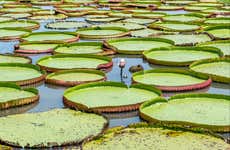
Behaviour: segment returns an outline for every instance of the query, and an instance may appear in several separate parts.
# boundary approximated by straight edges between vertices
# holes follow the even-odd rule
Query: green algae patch
[[[96,136],[102,132],[107,125],[107,121],[104,117],[94,114],[90,114],[72,110],[68,109],[54,109],[46,112],[31,113],[12,115],[0,118],[0,140],[4,143],[12,146],[34,148],[39,148],[58,146],[67,145],[76,143],[77,144],[81,142],[85,139],[90,138]]]
[[[60,70],[79,69],[104,69],[112,67],[112,59],[109,57],[101,56],[86,54],[58,54],[60,55],[46,56],[38,60],[37,63],[42,68],[48,71],[52,71],[51,72]]]
[[[25,57],[16,55],[8,54],[0,54],[0,63],[31,63],[31,59],[29,57]]]
[[[224,58],[219,58],[209,59],[197,61],[193,63],[189,66],[191,70],[211,76],[212,80],[218,82],[226,83],[230,83],[230,72],[229,68],[230,62],[230,58],[228,57],[222,57]]]
[[[166,47],[172,46],[174,43],[173,41],[165,39],[157,38],[125,38],[121,39],[117,39],[104,41],[106,42],[104,43],[106,46],[119,53],[126,54],[142,54],[142,52],[155,48]]]
[[[25,20],[10,20],[12,21],[8,21],[0,22],[0,28],[17,28],[32,29],[38,29],[40,26],[38,22]]]
[[[60,21],[56,22],[52,22],[45,25],[46,28],[51,29],[57,29],[62,30],[75,29],[84,27],[88,27],[89,25],[89,24],[84,22],[70,21]]]
[[[36,101],[38,101],[39,97],[38,92],[37,90],[32,88],[28,89],[22,89],[18,86],[16,84],[10,83],[6,83],[0,83],[0,110],[3,109],[8,109],[8,108],[20,106],[32,103]]]
[[[208,129],[213,131],[222,132],[230,132],[230,122],[228,118],[230,117],[229,109],[230,101],[230,96],[225,95],[209,94],[204,93],[202,94],[179,94],[172,97],[168,101],[163,99],[157,99],[144,103],[140,108],[140,115],[142,118],[151,122],[161,122],[169,125],[171,124],[177,126],[181,126],[193,128],[201,128]]]
[[[46,78],[46,82],[48,83],[65,86],[73,86],[85,83],[94,82],[102,81],[106,80],[106,75],[102,71],[86,69],[76,69],[74,70],[60,71],[53,73],[49,74]]]
[[[81,42],[79,43],[66,44],[62,45],[59,46],[54,49],[54,53],[67,54],[98,54],[103,52],[104,51],[103,48],[103,44],[98,42]]]
[[[10,40],[19,39],[24,36],[28,35],[32,32],[29,30],[23,29],[19,29],[5,28],[1,28],[0,31],[1,35],[0,36],[0,40]]]
[[[204,29],[205,33],[206,32],[215,39],[230,39],[230,35],[229,32],[230,34],[230,29],[228,25],[220,25],[216,26],[211,26]]]
[[[74,42],[78,40],[79,39],[79,35],[75,33],[69,32],[35,32],[23,37],[22,39],[23,41],[34,42],[58,42],[56,41],[61,42]]]
[[[199,44],[198,46],[208,46],[217,48],[221,50],[225,56],[230,56],[230,48],[229,50],[230,44],[230,40],[215,40],[217,41],[212,41]]]
[[[45,76],[45,72],[41,71],[39,67],[36,66],[31,64],[13,63],[0,63],[0,74],[1,74],[0,78],[0,82],[13,82],[19,85],[26,85],[36,83],[40,81],[44,80]]]
[[[64,94],[64,99],[63,97],[64,102],[67,106],[76,108],[82,110],[100,112],[118,112],[129,111],[138,109],[139,105],[145,101],[155,98],[161,95],[161,92],[153,87],[152,86],[144,85],[139,84],[133,85],[129,88],[124,84],[116,82],[100,82],[96,83],[93,83],[83,84],[66,90]]]
[[[169,22],[162,22],[160,23],[154,23],[149,25],[149,28],[156,29],[158,29],[166,31],[181,32],[186,32],[195,31],[200,29],[200,26],[192,24],[185,23]]]
[[[84,28],[77,30],[77,32],[80,36],[80,38],[89,39],[102,39],[111,38],[122,37],[130,34],[128,29],[123,28],[119,27],[115,27],[109,26],[111,27],[94,27]]]
[[[114,146],[120,150],[134,150],[132,149],[149,150],[163,148],[164,150],[181,149],[179,150],[196,149],[205,149],[214,150],[219,149],[223,150],[229,148],[229,144],[225,143],[223,139],[214,136],[207,133],[202,133],[185,130],[182,130],[164,127],[149,125],[142,123],[131,125],[127,128],[119,127],[110,129],[104,134],[97,138],[92,139],[94,140],[84,142],[82,146],[82,150],[107,150],[114,149]]]
[[[59,44],[63,44],[63,42],[22,42],[20,43],[18,44],[20,45],[15,45],[15,50],[13,50],[17,53],[27,53],[31,54],[48,53],[53,52],[53,51]]]
[[[164,48],[158,48],[147,51],[146,50],[143,54],[146,59],[151,63],[163,65],[174,66],[185,66],[190,64],[195,61],[203,59],[216,58],[223,56],[223,54],[219,49],[210,47],[168,47]]]
[[[168,39],[174,41],[175,43],[175,45],[182,46],[190,46],[194,45],[198,43],[202,43],[204,42],[211,41],[211,38],[206,34],[170,34],[166,35],[161,35],[156,37]]]
[[[174,69],[164,68],[162,69],[157,69],[142,71],[133,74],[132,79],[133,83],[139,83],[148,85],[155,86],[163,91],[186,91],[190,90],[199,89],[209,86],[211,84],[211,80],[208,75],[203,75],[186,70],[182,69]]]

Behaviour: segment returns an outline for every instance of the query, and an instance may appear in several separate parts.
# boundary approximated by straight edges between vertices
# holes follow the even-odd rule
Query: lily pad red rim
[[[135,76],[136,76],[147,73],[175,73],[187,75],[198,78],[206,80],[204,82],[195,84],[188,85],[182,86],[166,86],[152,85],[163,91],[169,91],[167,92],[174,91],[188,91],[201,89],[207,87],[211,85],[212,81],[210,77],[206,75],[183,69],[179,69],[163,68],[159,68],[161,69],[156,69],[143,71],[137,72],[132,75],[132,81],[134,83],[138,83],[138,81],[135,81],[133,78]]]
[[[18,40],[22,38],[24,36],[28,36],[31,32],[32,34],[32,31],[27,29],[17,28],[18,29],[10,28],[0,28],[1,31],[1,29],[10,30],[17,31],[21,31],[28,32],[26,34],[15,36],[10,36],[0,37],[0,40],[6,41],[13,40]]]
[[[178,94],[174,96],[172,96],[169,100],[163,99],[165,98],[159,97],[157,98],[146,102],[141,105],[139,110],[140,112],[140,117],[145,120],[151,123],[162,123],[167,126],[178,127],[188,128],[195,129],[202,129],[207,131],[222,132],[228,132],[230,131],[230,127],[228,126],[212,125],[208,125],[191,122],[179,121],[173,121],[159,120],[149,116],[141,111],[144,108],[150,106],[159,102],[162,103],[167,103],[168,101],[172,101],[176,99],[181,99],[189,97],[208,97],[213,98],[230,100],[230,96],[226,95],[217,94],[199,93],[191,93],[189,94]]]
[[[46,81],[44,82],[51,84],[63,86],[69,87],[78,85],[88,83],[95,82],[106,81],[107,78],[104,72],[98,70],[88,69],[71,69],[73,70],[68,70],[55,72],[50,74],[46,76]],[[50,77],[61,74],[65,74],[66,73],[88,73],[97,74],[103,76],[103,78],[96,80],[80,81],[67,81],[55,79],[50,79]]]
[[[0,82],[0,87],[2,87],[15,88],[15,89],[27,91],[35,94],[36,95],[31,97],[25,98],[13,99],[9,101],[5,102],[0,102],[0,110],[16,107],[22,106],[25,105],[32,103],[33,103],[39,100],[39,94],[37,89],[33,88],[21,89],[21,87],[13,83],[5,82]]]
[[[112,86],[119,87],[128,88],[127,85],[124,84],[119,82],[105,81],[107,82],[102,82],[88,83],[80,85],[67,89],[64,93],[63,98],[63,102],[65,106],[76,109],[88,112],[105,113],[125,112],[130,111],[137,110],[142,103],[138,103],[129,105],[113,106],[107,106],[99,107],[89,108],[85,105],[80,103],[74,102],[65,97],[65,94],[74,90],[76,90],[93,87],[104,86]],[[161,91],[158,89],[152,86],[145,85],[141,84],[134,84],[129,87],[130,88],[138,88],[143,89],[154,92],[160,96],[162,95]]]
[[[42,67],[40,68],[49,72],[55,72],[65,70],[71,70],[69,69],[62,69],[50,67],[48,67],[40,65],[39,64],[40,61],[45,60],[51,58],[55,58],[72,57],[80,57],[91,58],[95,58],[102,59],[108,61],[108,63],[98,65],[97,68],[92,68],[90,69],[102,70],[106,69],[104,70],[110,69],[113,65],[113,63],[112,58],[104,56],[89,54],[56,54],[58,55],[46,56],[41,58],[37,61],[37,65],[40,67]],[[85,68],[75,68],[78,69],[87,69]],[[91,68],[86,68],[89,69]]]
[[[46,75],[46,72],[41,70],[40,69],[38,66],[31,64],[14,63],[0,63],[0,67],[3,66],[3,67],[5,66],[18,67],[22,67],[31,68],[36,70],[40,72],[41,72],[42,75],[38,77],[26,80],[10,81],[7,82],[11,82],[16,83],[16,84],[21,86],[22,85],[29,85],[40,82],[44,80]],[[6,82],[8,81],[3,81]]]
[[[187,66],[196,61],[186,61],[182,62],[170,61],[159,60],[148,57],[147,55],[152,52],[157,51],[165,51],[182,50],[187,50],[198,51],[209,52],[213,53],[218,54],[219,57],[222,57],[223,56],[223,52],[217,48],[211,47],[185,47],[179,46],[181,47],[165,47],[152,49],[148,51],[143,52],[143,57],[149,62],[153,64],[163,65],[172,66]]]
[[[192,67],[203,64],[207,63],[218,62],[230,62],[230,57],[226,57],[228,56],[224,57],[218,58],[207,59],[196,61],[191,64],[190,63],[189,69],[194,72],[208,75],[211,77],[213,81],[224,83],[230,83],[230,78],[218,75],[210,74],[206,73],[198,72],[192,69]]]
[[[20,43],[15,45],[14,48],[14,52],[18,53],[33,54],[49,53],[53,52],[54,48],[43,50],[33,50],[20,48],[20,45],[24,45],[37,44],[55,44],[60,45],[58,44],[63,44],[63,42],[57,42],[59,41],[55,42],[47,42],[43,41],[45,42],[22,42]]]
[[[69,43],[74,42],[79,40],[79,34],[72,32],[59,32],[53,31],[50,31],[46,32],[35,32],[21,37],[23,38],[19,40],[22,42],[37,42],[35,41],[28,41],[24,39],[22,39],[28,37],[32,35],[47,34],[67,34],[75,36],[76,37],[68,39],[62,40],[45,40],[41,42],[65,42]]]

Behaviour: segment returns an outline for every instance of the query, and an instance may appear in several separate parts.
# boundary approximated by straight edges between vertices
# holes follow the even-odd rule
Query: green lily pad
[[[144,25],[141,25],[136,23],[122,22],[116,22],[112,23],[108,23],[99,25],[96,26],[103,27],[115,27],[124,28],[128,30],[138,30],[146,28]]]
[[[96,17],[87,17],[85,20],[89,22],[103,23],[104,21],[104,23],[109,22],[113,22],[123,20],[123,18],[121,17],[98,17],[94,16]]]
[[[191,22],[199,22],[203,21],[203,20],[202,16],[194,14],[189,14],[183,15],[185,14],[181,14],[177,15],[169,15],[162,18],[164,22],[165,21],[180,22],[186,23]]]
[[[112,66],[112,61],[110,57],[100,56],[95,55],[79,54],[59,54],[61,55],[47,56],[46,56],[38,60],[37,63],[40,66],[44,69],[48,70],[49,71],[65,70],[74,69],[95,69],[108,68]]]
[[[188,6],[190,5],[184,7],[184,9],[188,11],[202,11],[210,8],[211,7],[203,6]]]
[[[56,14],[52,15],[38,15],[29,17],[29,19],[34,20],[62,20],[67,18],[69,16],[67,16],[63,14],[59,14],[55,15]]]
[[[160,23],[154,23],[149,25],[149,28],[156,29],[160,29],[166,31],[182,32],[192,31],[199,30],[200,28],[200,26],[192,24],[180,23],[173,23],[167,22],[164,22]]]
[[[152,29],[147,28],[145,29],[138,30],[134,31],[131,31],[131,36],[136,37],[147,37],[157,35],[164,34],[165,32],[164,31]]]
[[[6,40],[19,39],[24,36],[28,35],[32,32],[29,30],[23,29],[19,29],[5,28],[1,28],[0,31],[1,35],[0,36],[0,40]]]
[[[140,18],[153,19],[158,19],[163,17],[166,16],[166,13],[158,12],[148,12],[146,13],[133,13],[132,16],[136,18]]]
[[[12,8],[14,9],[10,8],[1,8],[0,11],[2,13],[30,13],[34,11],[38,11],[42,9],[35,7],[19,7],[17,8]]]
[[[95,27],[83,28],[76,31],[80,36],[80,38],[91,39],[99,39],[112,38],[125,36],[130,34],[128,30],[124,28],[119,27],[115,27],[109,26],[111,27]]]
[[[222,132],[229,132],[230,130],[229,125],[230,127],[230,121],[227,119],[230,117],[229,110],[230,100],[230,96],[225,95],[209,94],[204,93],[202,94],[179,94],[172,97],[168,100],[162,99],[157,99],[144,103],[140,108],[141,116],[142,118],[151,122],[159,122],[157,121],[163,122],[166,124],[171,124],[181,126],[188,126],[200,128],[206,128],[210,130]]]
[[[4,16],[0,16],[0,23],[3,22],[13,20],[13,18],[11,17]]]
[[[206,46],[215,47],[221,50],[224,54],[224,55],[229,56],[230,56],[230,48],[229,50],[230,44],[230,40],[216,40],[218,41],[214,41],[202,43],[197,46]]]
[[[35,15],[51,15],[55,14],[55,11],[53,10],[39,10],[41,11],[36,11],[31,14]]]
[[[8,21],[0,22],[0,28],[17,28],[32,29],[38,29],[40,27],[39,23],[34,21],[16,20],[17,21],[13,20],[12,21]]]
[[[212,38],[219,39],[230,39],[230,35],[229,32],[230,34],[230,29],[228,25],[219,25],[217,26],[211,26],[204,29],[204,31],[211,35],[212,36],[214,37]]]
[[[166,68],[162,69],[158,69],[142,71],[135,73],[134,73],[132,78],[133,82],[138,83],[155,86],[160,89],[164,91],[184,91],[198,89],[206,87],[210,85],[211,81],[208,76],[204,75],[197,74],[193,72],[182,69],[169,69]]]
[[[220,18],[209,18],[204,21],[204,24],[211,25],[229,25],[230,23],[230,18],[222,17]]]
[[[219,49],[210,47],[168,47],[164,48],[159,48],[153,49],[149,51],[145,51],[143,54],[148,61],[155,64],[165,65],[174,66],[185,66],[190,64],[195,61],[203,59],[213,58],[217,58],[223,56],[223,54]]]
[[[39,98],[38,94],[38,90],[34,89],[22,89],[18,86],[16,84],[10,83],[0,83],[0,110],[4,109],[8,109],[8,108],[20,106],[35,102],[36,100],[37,102]]]
[[[230,58],[226,57],[224,57],[222,58],[210,59],[197,61],[193,63],[190,65],[190,69],[196,72],[206,74],[211,76],[213,81],[226,83],[230,83],[230,75],[229,70],[230,62]]]
[[[104,81],[106,80],[106,75],[102,71],[86,69],[77,69],[75,70],[60,71],[53,73],[49,74],[46,78],[46,82],[49,83],[57,85],[68,86],[73,86],[85,83],[93,82]]]
[[[112,149],[115,147],[119,147],[119,150],[134,150],[132,149],[146,150],[159,149],[159,147],[165,147],[162,149],[166,150],[177,149],[184,150],[193,148],[198,150],[199,148],[204,149],[214,150],[219,149],[227,149],[229,146],[229,144],[225,143],[223,139],[218,138],[209,134],[189,131],[188,130],[180,129],[179,130],[175,129],[157,126],[149,125],[142,123],[131,125],[127,128],[119,127],[110,129],[104,134],[97,138],[93,140],[84,142],[82,146],[82,150],[107,150]]]
[[[67,106],[72,107],[76,107],[79,109],[90,111],[111,112],[117,112],[134,110],[138,108],[139,104],[145,102],[143,101],[149,100],[153,98],[155,98],[161,95],[160,91],[150,86],[136,84],[138,85],[133,85],[129,88],[125,85],[121,83],[115,82],[99,82],[97,83],[92,83],[84,84],[77,86],[76,86],[65,91],[64,96],[64,102]]]
[[[29,13],[7,13],[0,16],[6,17],[10,17],[16,19],[21,19],[30,17],[32,15]]]
[[[65,30],[70,29],[75,29],[84,27],[88,27],[90,25],[84,22],[70,21],[60,21],[58,22],[54,22],[46,24],[45,28],[46,26],[46,28],[55,29]]]
[[[103,45],[102,43],[94,42],[79,42],[81,43],[77,43],[67,44],[61,45],[55,48],[54,51],[55,53],[68,54],[96,54],[101,53],[105,50],[103,50]]]
[[[15,50],[14,51],[18,53],[32,53],[30,54],[46,53],[53,52],[54,48],[58,46],[60,44],[64,44],[61,42],[23,42],[19,43],[19,45],[15,46]]]
[[[92,11],[96,10],[95,7],[89,7],[83,6],[81,7],[77,6],[79,7],[73,6],[69,6],[71,7],[58,7],[57,10],[59,12],[73,12],[71,13],[76,12],[83,12],[84,11],[85,12]]]
[[[139,18],[128,18],[124,20],[123,21],[123,22],[127,22],[140,24],[144,25],[142,24],[149,24],[157,21],[153,19]]]
[[[31,64],[13,63],[0,63],[0,74],[1,74],[0,78],[0,82],[13,82],[18,84],[19,85],[26,85],[39,82],[43,80],[45,75],[45,73],[44,72],[40,70],[40,68],[36,66]]]
[[[184,5],[193,4],[195,2],[197,1],[189,0],[181,0],[177,1],[177,0],[176,1],[170,0],[172,1],[168,0],[170,1],[166,1],[166,4],[171,5]]]
[[[204,7],[221,7],[224,5],[221,3],[214,3],[202,2],[204,3],[200,2],[198,3],[193,3],[189,5],[193,6],[197,6],[201,7],[199,6]]]
[[[64,0],[65,3],[78,4],[86,4],[95,3],[95,0]]]
[[[42,41],[47,42],[53,42],[57,41],[62,42],[70,42],[77,41],[78,39],[78,34],[70,32],[35,32],[23,37],[22,39],[25,41],[32,42],[36,41],[39,42],[39,41],[42,42]]]
[[[155,48],[163,47],[167,47],[172,46],[173,43],[174,45],[173,41],[165,39],[157,38],[122,38],[124,39],[107,40],[105,43],[106,46],[119,53],[128,54],[142,54],[143,51],[146,51]]]
[[[5,143],[12,146],[34,148],[39,148],[59,146],[71,144],[76,143],[76,144],[80,143],[84,140],[92,136],[96,136],[102,132],[107,125],[107,120],[103,117],[95,114],[83,113],[83,112],[66,109],[54,109],[46,112],[32,113],[12,115],[0,118],[0,126],[1,130],[0,135],[0,139]],[[30,131],[34,135],[28,134],[21,134]],[[17,120],[17,122],[14,121]]]
[[[118,17],[127,18],[131,18],[132,16],[132,14],[125,13],[121,12],[117,12],[113,11],[115,12],[110,12],[108,15],[108,16],[113,17]]]
[[[222,15],[229,14],[230,12],[230,10],[224,9],[213,8],[209,8],[209,9],[202,10],[203,13],[207,13],[212,14],[221,15],[224,14]]]
[[[194,45],[198,43],[202,43],[204,42],[211,41],[211,38],[206,34],[171,34],[167,35],[160,35],[156,37],[168,39],[174,41],[175,43],[175,45],[181,46]]]
[[[160,5],[160,6],[156,8],[159,10],[178,10],[183,9],[183,6],[169,5]]]
[[[10,54],[0,54],[0,63],[31,63],[31,59],[28,57],[19,56]]]

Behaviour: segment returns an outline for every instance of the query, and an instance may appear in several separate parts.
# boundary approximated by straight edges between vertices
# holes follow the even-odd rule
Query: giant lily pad
[[[32,33],[28,35],[23,37],[22,40],[25,41],[31,42],[38,41],[43,42],[41,41],[46,42],[58,42],[56,41],[63,42],[73,42],[78,40],[79,39],[79,35],[75,33],[69,32],[35,32],[37,33]]]
[[[0,110],[9,108],[19,106],[25,105],[31,103],[32,103],[39,100],[39,98],[38,91],[35,89],[23,89],[23,90],[18,86],[16,84],[10,83],[0,83]]]
[[[17,8],[1,8],[0,11],[2,13],[30,13],[34,11],[38,11],[42,9],[35,7],[19,7]]]
[[[151,85],[155,86],[164,91],[184,91],[189,90],[200,89],[208,86],[211,84],[211,80],[208,76],[204,75],[202,75],[189,71],[181,69],[156,69],[152,70],[143,71],[135,73],[134,73],[132,78],[134,83],[139,83],[144,84]]]
[[[38,29],[40,26],[38,22],[33,21],[17,20],[18,21],[12,20],[14,21],[8,21],[0,22],[0,28],[17,28],[32,29]]]
[[[36,66],[31,64],[13,63],[0,63],[0,74],[1,74],[0,78],[0,82],[13,82],[18,84],[19,85],[26,85],[36,83],[40,81],[44,80],[45,76],[45,74],[44,72],[40,70],[40,68]]]
[[[109,17],[103,17],[94,15],[96,16],[94,17],[86,17],[86,19],[85,20],[89,22],[96,23],[103,23],[110,22],[119,21],[123,19],[122,17],[111,17],[107,16]]]
[[[64,44],[61,42],[23,42],[18,45],[15,45],[15,52],[20,53],[31,53],[31,54],[46,53],[53,52],[54,48],[58,46],[60,44]]]
[[[131,31],[131,35],[134,37],[147,37],[157,35],[164,34],[165,32],[164,31],[152,29],[151,29],[148,28],[139,30]]]
[[[230,40],[216,40],[218,41],[214,41],[202,43],[197,46],[208,46],[215,47],[221,50],[224,54],[224,55],[229,56],[230,56],[230,48],[229,50],[230,44]]]
[[[0,16],[0,23],[3,22],[13,20],[13,18],[11,17],[4,16]]]
[[[201,128],[206,128],[215,131],[226,132],[230,132],[230,122],[228,118],[230,117],[229,110],[230,100],[230,96],[223,95],[209,94],[182,94],[176,95],[170,98],[168,102],[164,99],[160,98],[161,99],[157,99],[144,103],[140,108],[140,115],[142,118],[151,122],[159,122],[157,121],[163,122],[166,124],[171,124],[181,126],[188,126],[196,128],[196,127]]]
[[[31,63],[32,61],[29,57],[25,57],[16,55],[8,54],[0,54],[0,63]]]
[[[86,4],[84,5],[94,3],[97,1],[93,0],[64,0],[65,3],[76,4]]]
[[[62,30],[73,29],[85,27],[89,26],[90,25],[84,22],[70,21],[58,21],[60,22],[55,22],[49,23],[44,27],[51,29],[57,29]]]
[[[46,56],[37,61],[37,64],[40,66],[44,69],[50,71],[64,70],[75,69],[104,69],[112,67],[112,61],[110,57],[100,56],[95,55],[79,54],[60,54],[58,55],[50,56]]]
[[[40,149],[46,147],[50,147],[66,145],[76,143],[76,144],[80,143],[85,139],[89,138],[93,136],[96,136],[102,132],[107,125],[107,121],[104,117],[94,114],[83,113],[83,112],[66,109],[56,109],[45,112],[32,113],[12,115],[0,118],[0,140],[4,143],[10,145],[19,147],[38,148]],[[30,131],[34,135],[28,134],[21,134]]]
[[[149,12],[145,13],[133,13],[133,15],[132,16],[136,18],[140,18],[153,19],[158,19],[163,17],[167,14],[166,13],[158,12]]]
[[[154,23],[149,25],[149,28],[158,29],[160,29],[166,31],[182,32],[192,31],[199,30],[200,28],[200,26],[192,24],[180,23],[175,23],[177,22],[172,23],[168,22],[164,22],[160,23]]]
[[[31,32],[30,30],[23,29],[19,29],[5,28],[1,28],[0,31],[1,35],[0,36],[0,40],[10,40],[19,39],[23,36],[29,35]]]
[[[101,39],[112,38],[125,36],[130,34],[130,33],[127,29],[119,27],[92,27],[88,28],[84,28],[77,30],[77,32],[80,36],[80,38],[93,39]]]
[[[55,48],[54,52],[56,53],[67,54],[98,54],[103,53],[104,49],[103,51],[103,45],[102,43],[94,42],[79,42],[81,43],[77,43],[67,44],[61,45]]]
[[[226,83],[230,83],[230,72],[229,74],[230,59],[229,57],[226,57],[222,58],[210,59],[197,61],[193,63],[190,65],[190,69],[196,72],[197,72],[209,75],[211,76],[213,81]]]
[[[112,149],[115,147],[119,147],[119,150],[132,150],[134,149],[143,150],[141,149],[148,150],[163,148],[164,150],[181,149],[179,150],[196,149],[206,149],[213,150],[220,149],[224,150],[229,148],[229,144],[225,143],[224,140],[211,135],[199,132],[194,132],[183,129],[178,128],[179,130],[164,127],[149,125],[142,123],[131,125],[127,128],[119,127],[110,129],[103,135],[93,140],[84,142],[82,146],[82,150],[107,150]]]
[[[116,82],[97,82],[99,83],[95,83],[81,84],[83,85],[76,86],[65,91],[64,96],[64,102],[67,106],[77,108],[83,110],[89,111],[110,112],[116,112],[129,111],[138,109],[139,105],[145,101],[150,99],[155,98],[161,95],[160,91],[150,86],[137,84],[133,85],[129,88],[124,84]]]
[[[124,20],[123,21],[123,22],[127,22],[141,24],[149,24],[157,21],[154,19],[139,18],[128,18]]]
[[[203,21],[203,19],[201,15],[195,14],[179,14],[175,15],[169,15],[162,18],[163,20],[163,21],[178,22],[182,22],[186,23],[191,22],[199,22]]]
[[[230,27],[227,25],[220,25],[216,26],[213,26],[205,28],[205,29],[204,31],[211,35],[213,38],[218,39],[230,39],[230,33],[229,35],[230,31]]]
[[[31,14],[29,13],[7,13],[0,16],[6,17],[10,17],[16,19],[21,19],[26,18],[31,16]]]
[[[149,50],[153,48],[166,47],[170,46],[175,43],[170,40],[158,38],[125,38],[123,39],[107,40],[104,44],[108,47],[119,53],[128,54],[142,54],[143,51],[145,51]]]
[[[170,34],[166,35],[161,35],[156,37],[168,39],[174,41],[175,43],[175,45],[182,46],[184,46],[195,45],[195,44],[204,42],[211,41],[211,38],[206,34]]]
[[[156,64],[166,65],[173,66],[185,66],[190,64],[195,61],[203,59],[213,58],[217,58],[222,56],[223,54],[220,50],[216,48],[206,47],[170,47],[166,48],[159,48],[153,49],[149,51],[145,51],[144,54],[145,58],[150,62]]]
[[[93,82],[102,81],[106,80],[105,72],[104,74],[102,71],[86,69],[77,69],[75,70],[60,71],[53,73],[49,74],[46,78],[46,82],[49,83],[57,85],[68,86],[73,86],[85,83]]]
[[[183,6],[171,5],[160,5],[160,6],[156,8],[159,10],[179,10],[183,9]]]
[[[203,2],[199,3],[193,3],[188,5],[193,6],[206,7],[220,7],[224,5],[221,3],[210,3],[206,2]]]
[[[52,15],[37,15],[29,17],[31,20],[39,20],[37,21],[42,20],[62,20],[68,18],[66,17],[69,17],[64,14],[56,14]]]
[[[128,30],[137,30],[147,28],[143,25],[141,25],[136,23],[122,22],[113,22],[115,23],[110,23],[98,25],[96,26],[103,27],[117,27],[124,28]]]
[[[229,25],[230,23],[230,18],[225,17],[221,17],[219,18],[209,18],[204,21],[204,24],[211,25]]]

